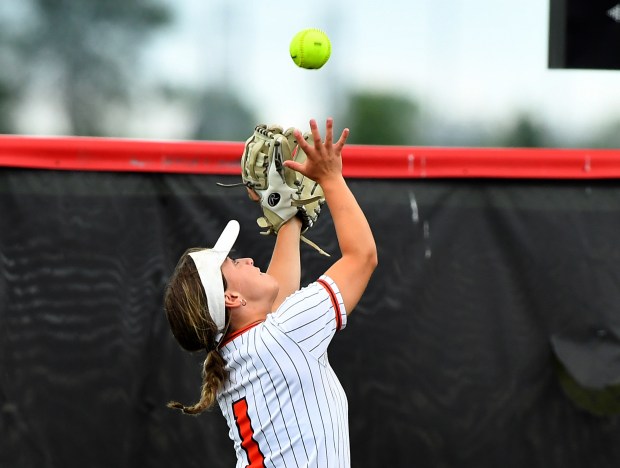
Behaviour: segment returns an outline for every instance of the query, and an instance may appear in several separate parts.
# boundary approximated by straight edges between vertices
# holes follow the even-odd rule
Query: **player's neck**
[[[263,311],[263,308],[259,308],[248,303],[245,307],[237,308],[232,312],[229,330],[229,335],[243,329],[254,323],[264,321],[268,313]]]

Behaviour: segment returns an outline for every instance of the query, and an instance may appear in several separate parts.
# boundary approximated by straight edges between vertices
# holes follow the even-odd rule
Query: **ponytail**
[[[203,378],[200,401],[190,406],[186,406],[178,402],[174,401],[169,402],[167,406],[171,408],[182,410],[186,414],[193,415],[197,415],[206,410],[212,407],[216,400],[218,391],[227,378],[227,373],[225,369],[225,362],[216,348],[208,353],[203,365],[202,379]]]

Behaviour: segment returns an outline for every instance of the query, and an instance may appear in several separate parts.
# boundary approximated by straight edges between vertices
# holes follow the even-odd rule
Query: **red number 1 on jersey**
[[[232,405],[236,423],[241,440],[241,444],[246,452],[249,463],[248,468],[264,468],[264,457],[256,441],[253,437],[254,433],[248,413],[248,405],[245,397],[235,402]]]

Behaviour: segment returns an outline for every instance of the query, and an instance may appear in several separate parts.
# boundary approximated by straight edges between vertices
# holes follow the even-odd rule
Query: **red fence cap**
[[[479,148],[347,145],[343,151],[343,173],[348,178],[399,179],[436,178],[591,179],[602,178],[620,178],[620,149],[494,148]],[[241,154],[243,150],[243,142],[191,141],[166,141],[81,137],[40,137],[0,135],[0,166],[40,169],[88,171],[184,173],[226,175],[239,175]]]

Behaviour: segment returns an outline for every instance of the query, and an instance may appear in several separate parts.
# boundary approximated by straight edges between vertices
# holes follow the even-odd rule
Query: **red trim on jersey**
[[[241,440],[241,447],[245,450],[247,457],[249,463],[246,468],[265,468],[264,457],[257,442],[254,438],[254,432],[248,412],[248,405],[245,397],[235,402],[232,405],[235,420]]]
[[[253,322],[238,330],[226,336],[225,338],[220,345],[220,347],[224,346],[229,343],[242,334],[246,332],[259,324],[264,322],[264,320],[260,320]]]
[[[318,278],[317,282],[325,288],[329,295],[336,314],[337,331],[340,331],[342,327],[342,320],[339,303],[338,303],[336,295],[330,285],[324,280]]]

